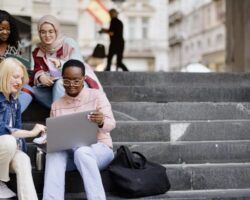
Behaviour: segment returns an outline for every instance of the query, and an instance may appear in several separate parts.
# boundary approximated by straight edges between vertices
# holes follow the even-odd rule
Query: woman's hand
[[[45,74],[43,74],[39,77],[39,81],[42,85],[47,86],[52,86],[54,83],[54,78]]]
[[[98,123],[96,124],[100,127],[101,126],[103,126],[104,120],[104,116],[102,112],[98,111],[93,111],[95,112],[91,112],[88,116],[89,120],[95,123]]]
[[[31,137],[35,137],[36,136],[40,134],[38,133],[45,133],[46,131],[46,126],[45,126],[41,124],[36,124],[32,130],[30,131],[31,133]]]

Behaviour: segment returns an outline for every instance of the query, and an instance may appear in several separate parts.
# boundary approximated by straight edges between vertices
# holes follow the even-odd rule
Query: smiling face
[[[8,39],[10,34],[10,23],[7,21],[5,20],[1,22],[0,25],[0,42],[7,42]]]
[[[24,73],[22,68],[20,66],[16,65],[14,69],[12,74],[10,75],[10,79],[9,83],[10,91],[11,94],[15,94],[19,92],[21,89],[23,82],[24,77]]]
[[[63,82],[65,90],[65,91],[68,95],[72,97],[76,97],[81,91],[83,89],[83,85],[84,77],[82,74],[82,72],[81,68],[73,66],[72,66],[65,68],[63,75]]]
[[[53,26],[54,25],[52,25],[48,23],[45,23],[41,25],[39,33],[41,41],[47,45],[49,45],[53,43],[55,41],[57,36],[56,37],[56,32]]]

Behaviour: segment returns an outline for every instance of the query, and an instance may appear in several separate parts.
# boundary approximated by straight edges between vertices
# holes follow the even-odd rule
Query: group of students
[[[49,153],[46,156],[43,200],[64,200],[65,171],[77,169],[81,174],[84,184],[86,195],[89,200],[106,199],[99,170],[104,169],[113,160],[114,156],[112,148],[112,140],[109,133],[115,126],[115,122],[110,103],[107,98],[97,77],[90,67],[84,63],[81,56],[80,49],[75,41],[71,38],[65,37],[61,31],[59,21],[53,16],[47,15],[39,19],[37,29],[41,41],[34,50],[32,54],[32,64],[34,67],[33,75],[29,77],[25,66],[17,59],[12,57],[21,54],[18,44],[18,34],[14,18],[6,11],[0,10],[0,116],[1,120],[0,127],[0,198],[10,198],[16,194],[7,187],[6,183],[10,180],[9,175],[10,171],[16,173],[17,181],[17,191],[19,200],[37,200],[37,196],[32,176],[30,159],[26,153],[27,149],[24,138],[35,137],[46,131],[46,126],[37,123],[30,132],[22,129],[21,121],[21,114],[28,106],[31,101],[33,96],[42,104],[51,109],[51,117],[55,117],[81,111],[96,110],[90,114],[89,120],[97,124],[98,128],[97,135],[97,143],[90,146],[84,146],[64,151]]]

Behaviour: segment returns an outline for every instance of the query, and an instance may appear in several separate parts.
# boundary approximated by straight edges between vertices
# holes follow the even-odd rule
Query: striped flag
[[[109,22],[110,20],[109,12],[107,8],[105,6],[101,1],[102,0],[91,0],[87,8],[87,10],[91,15],[92,16],[94,17],[95,21],[101,25],[102,25]]]

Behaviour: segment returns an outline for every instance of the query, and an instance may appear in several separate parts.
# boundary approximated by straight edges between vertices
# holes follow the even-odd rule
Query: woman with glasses
[[[46,160],[44,183],[43,200],[64,200],[65,190],[65,171],[78,170],[84,183],[84,187],[86,194],[88,200],[105,200],[106,198],[99,169],[100,170],[105,169],[114,158],[112,140],[110,135],[110,131],[115,128],[116,123],[113,114],[111,106],[104,92],[94,89],[85,88],[82,83],[83,83],[85,76],[85,68],[83,63],[77,60],[72,60],[72,59],[64,63],[62,71],[63,83],[66,93],[63,97],[53,103],[51,107],[51,117],[57,117],[78,112],[94,110],[95,111],[89,113],[88,119],[92,122],[96,124],[98,128],[95,134],[97,138],[97,142],[89,146],[76,146],[75,148],[61,151],[47,153]]]
[[[34,68],[34,76],[32,80],[34,87],[34,93],[36,98],[40,103],[49,108],[54,101],[58,99],[65,94],[65,91],[62,83],[61,76],[61,69],[63,65],[67,60],[71,59],[75,59],[80,61],[84,60],[82,58],[80,49],[76,42],[71,38],[64,36],[61,30],[60,25],[58,21],[54,16],[50,15],[45,15],[38,21],[38,25],[37,27],[39,36],[41,41],[33,52]],[[88,66],[86,66],[86,77],[84,83],[86,87],[98,89],[103,89],[98,79],[92,69]]]
[[[20,57],[21,59],[21,53],[19,45],[19,36],[18,31],[15,20],[9,13],[3,10],[0,10],[0,62],[7,58],[8,57]],[[23,112],[28,106],[31,103],[32,99],[33,91],[31,87],[27,84],[22,88],[22,90],[20,94],[19,99],[21,106],[21,112]]]
[[[21,62],[14,58],[5,58],[0,64],[0,117],[1,121],[0,126],[0,199],[12,198],[15,194],[4,184],[10,180],[9,172],[13,172],[16,173],[18,198],[20,200],[38,200],[32,177],[30,159],[27,154],[23,153],[27,150],[24,138],[33,137],[37,136],[39,133],[44,132],[46,127],[40,124],[36,124],[32,130],[21,130],[21,111],[20,104],[17,98],[20,91],[24,84],[28,83],[28,75],[25,66]]]

